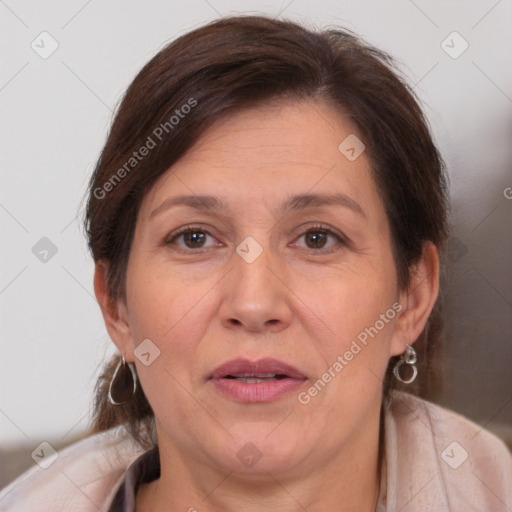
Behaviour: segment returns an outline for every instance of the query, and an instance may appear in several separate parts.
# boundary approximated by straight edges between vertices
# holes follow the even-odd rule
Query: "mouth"
[[[277,380],[281,380],[287,378],[291,378],[284,374],[254,374],[248,373],[250,374],[244,374],[243,376],[227,375],[224,378],[252,384],[256,383],[273,381]]]
[[[265,358],[257,361],[250,361],[246,359],[236,359],[223,364],[214,371],[209,379],[221,393],[231,399],[241,402],[266,402],[275,400],[301,386],[307,380],[307,376],[294,367],[276,359]]]

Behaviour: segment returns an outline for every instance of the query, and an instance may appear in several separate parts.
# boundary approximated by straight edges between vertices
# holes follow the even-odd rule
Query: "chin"
[[[238,473],[255,475],[260,473],[268,476],[268,473],[277,474],[297,466],[303,457],[304,436],[291,432],[282,425],[271,422],[266,422],[262,425],[240,425],[230,430],[233,437],[229,438],[229,443],[223,458],[230,465],[230,470]]]

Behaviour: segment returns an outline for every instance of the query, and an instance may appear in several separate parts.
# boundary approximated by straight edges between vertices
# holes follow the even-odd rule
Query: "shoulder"
[[[439,405],[407,393],[395,392],[392,396],[389,409],[395,423],[403,429],[412,429],[416,435],[423,432],[425,438],[430,439],[434,442],[442,442],[450,438],[461,444],[465,443],[476,455],[482,450],[487,456],[491,455],[502,459],[506,465],[512,463],[512,456],[504,442],[481,426],[460,414]]]
[[[386,455],[389,477],[399,491],[395,491],[395,499],[401,503],[411,500],[406,510],[500,510],[504,503],[512,508],[512,455],[502,441],[479,425],[459,414],[410,394],[394,392],[387,406],[385,415]],[[413,508],[414,501],[419,507]]]
[[[144,452],[143,448],[134,442],[124,428],[117,428],[102,433],[93,435],[59,452],[51,457],[43,451],[40,465],[36,464],[0,492],[0,510],[8,512],[48,512],[56,510],[78,510],[83,512],[105,510],[121,482],[127,467]]]

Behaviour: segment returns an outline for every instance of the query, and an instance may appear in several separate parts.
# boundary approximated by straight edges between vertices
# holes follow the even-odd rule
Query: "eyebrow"
[[[280,209],[282,213],[288,211],[299,211],[311,208],[333,205],[345,207],[366,218],[366,214],[358,203],[348,196],[340,192],[335,194],[304,194],[294,195],[288,198],[282,205]],[[207,195],[180,195],[167,199],[150,214],[150,219],[163,212],[175,206],[184,206],[201,211],[214,211],[223,209],[227,209],[227,204],[215,196]]]
[[[289,210],[294,211],[323,206],[335,205],[345,207],[366,218],[366,215],[360,205],[355,200],[344,194],[339,193],[335,194],[303,194],[292,196],[284,203],[282,210],[284,211]]]

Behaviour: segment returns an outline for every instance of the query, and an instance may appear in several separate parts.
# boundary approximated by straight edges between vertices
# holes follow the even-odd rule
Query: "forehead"
[[[356,158],[351,158],[354,152],[346,154],[346,140],[359,152],[362,146],[353,146],[360,140],[352,123],[326,103],[309,100],[301,101],[275,102],[255,108],[248,109],[229,116],[210,127],[192,148],[157,181],[145,198],[142,207],[146,213],[149,208],[155,208],[170,195],[197,194],[208,194],[228,198],[230,205],[237,202],[240,207],[264,203],[270,206],[281,200],[285,195],[311,193],[344,193],[362,205],[368,207],[380,201],[372,178],[367,157],[364,151]]]

